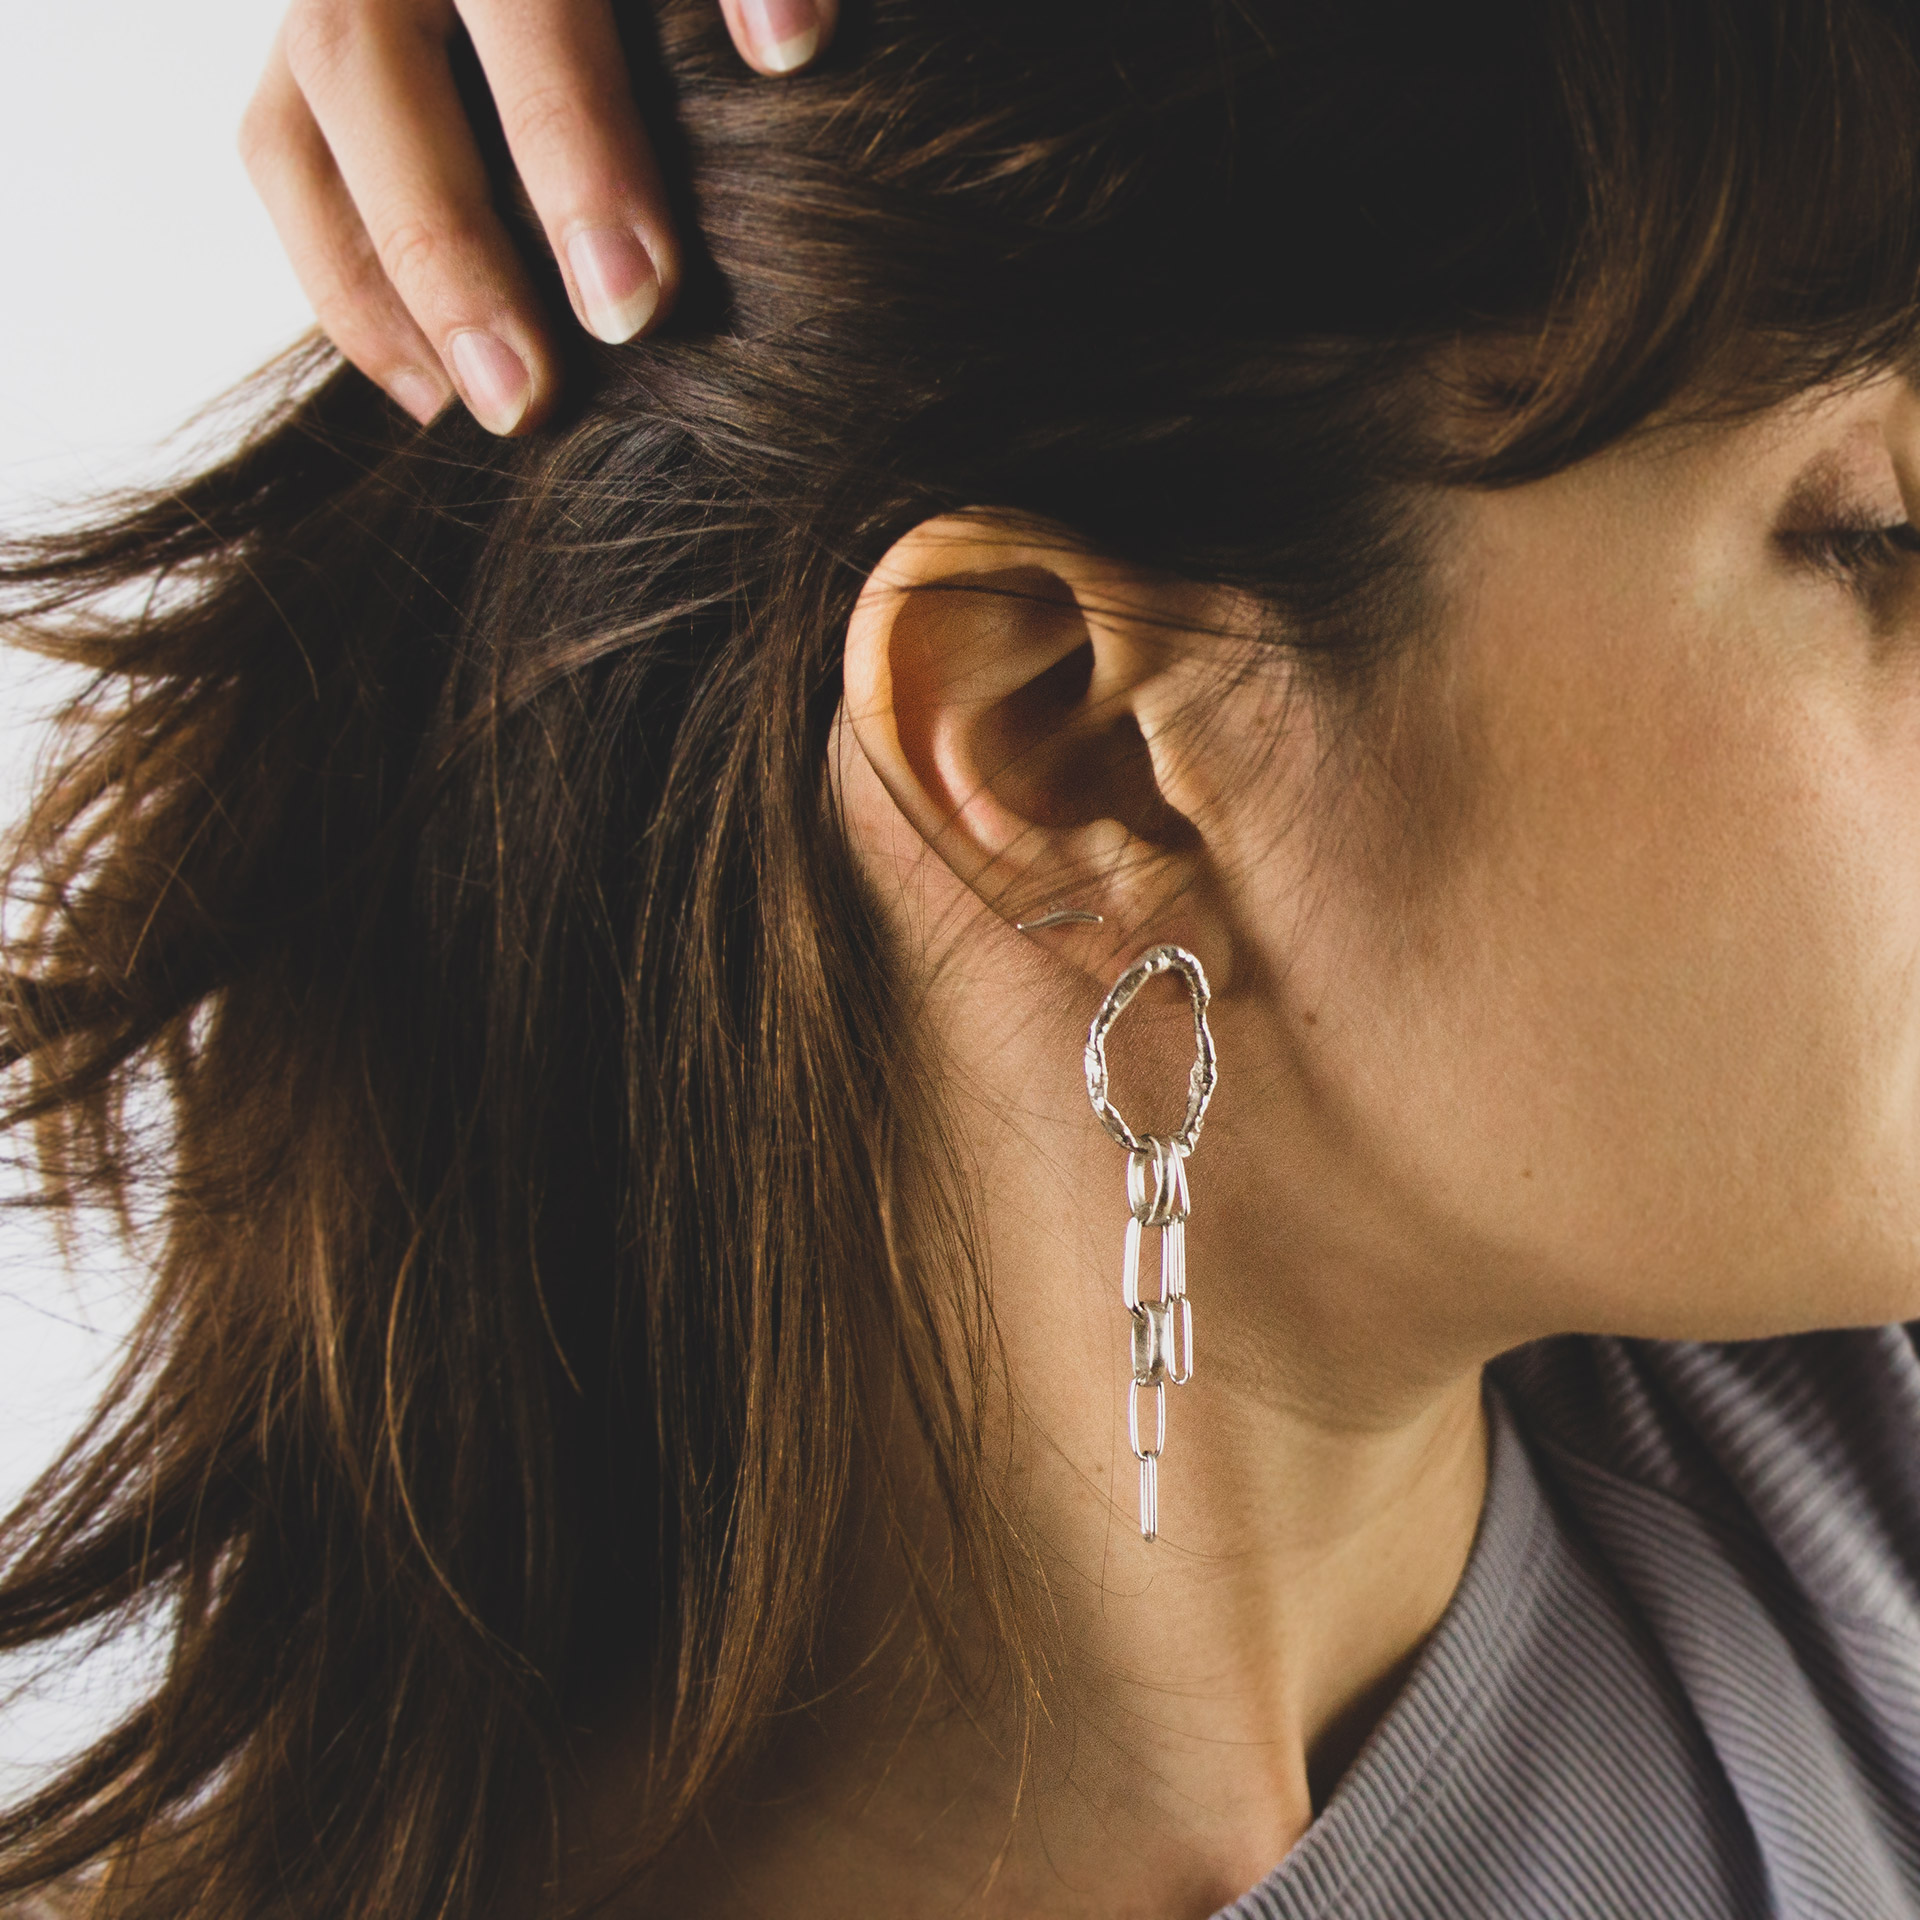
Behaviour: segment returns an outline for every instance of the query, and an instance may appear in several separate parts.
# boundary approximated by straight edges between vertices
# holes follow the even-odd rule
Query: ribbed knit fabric
[[[1402,1693],[1303,1840],[1265,1882],[1224,1911],[1225,1920],[1902,1920],[1920,1920],[1920,1361],[1904,1328],[1713,1347],[1566,1339],[1507,1355],[1492,1371],[1493,1451],[1486,1512],[1461,1586]]]

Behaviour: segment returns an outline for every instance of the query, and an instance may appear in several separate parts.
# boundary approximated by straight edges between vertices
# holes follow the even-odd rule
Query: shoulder
[[[1794,1583],[1823,1606],[1910,1629],[1920,1618],[1920,1360],[1910,1328],[1897,1326],[1729,1344],[1664,1343],[1568,1337],[1522,1348],[1496,1362],[1492,1373],[1543,1463],[1583,1510],[1626,1489],[1685,1509],[1731,1545],[1744,1542],[1783,1562]]]

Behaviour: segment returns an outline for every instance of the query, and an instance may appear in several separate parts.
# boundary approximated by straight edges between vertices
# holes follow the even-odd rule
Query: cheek
[[[1396,1229],[1460,1270],[1495,1339],[1573,1327],[1672,1337],[1735,1337],[1920,1315],[1920,675],[1872,685],[1743,629],[1726,639],[1655,598],[1596,619],[1587,595],[1563,605],[1486,612],[1470,669],[1454,678],[1448,732],[1480,773],[1390,887],[1354,885],[1313,970],[1326,1106],[1403,1218]]]

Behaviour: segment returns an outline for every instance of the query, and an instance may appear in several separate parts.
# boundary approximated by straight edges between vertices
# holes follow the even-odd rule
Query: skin
[[[524,190],[555,254],[577,321],[599,339],[618,343],[648,331],[671,311],[682,263],[655,156],[633,101],[609,0],[433,0],[293,0],[241,129],[240,152],[322,326],[343,354],[424,424],[456,393],[486,428],[503,434],[530,431],[548,415],[561,387],[557,333],[497,212],[476,141],[456,90],[448,47],[461,27],[471,40]],[[759,73],[782,76],[804,67],[832,40],[838,0],[717,0],[739,54]]]
[[[1920,403],[1891,375],[1711,429],[1653,431],[1546,482],[1442,503],[1433,616],[1359,716],[1343,719],[1275,653],[1221,686],[1238,609],[981,514],[919,527],[875,571],[852,622],[833,772],[856,852],[916,985],[978,1183],[1015,1423],[1006,1494],[1045,1556],[1064,1658],[1025,1782],[999,1707],[916,1714],[860,1669],[899,1590],[878,1558],[855,1568],[816,1704],[628,1911],[1203,1916],[1256,1882],[1299,1838],[1443,1612],[1467,1559],[1484,1491],[1483,1363],[1512,1344],[1568,1330],[1721,1340],[1920,1316],[1920,559],[1849,576],[1820,544],[1844,524],[1904,524],[1920,499]],[[1124,1211],[1120,1153],[1088,1112],[1079,1062],[1087,1018],[1127,959],[1169,937],[1197,950],[1214,980],[1221,1086],[1191,1171],[1198,1372],[1170,1409],[1159,1542],[1139,1540],[1122,1407],[1128,1341],[1115,1276]],[[1190,1049],[1183,996],[1169,988],[1116,1030],[1120,1101],[1139,1126],[1171,1121]],[[616,1835],[625,1779],[609,1755],[584,1808],[587,1855]],[[1013,922],[1062,902],[1105,919],[1023,936]]]

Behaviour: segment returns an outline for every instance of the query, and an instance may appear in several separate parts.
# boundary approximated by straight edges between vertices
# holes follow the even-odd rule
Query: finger
[[[740,55],[757,71],[770,75],[788,74],[808,64],[830,41],[837,22],[838,0],[720,0],[722,11]]]
[[[491,184],[453,80],[446,44],[452,14],[419,7],[350,5],[348,0],[296,0],[286,31],[287,60],[389,281],[479,422],[499,434],[536,425],[558,391],[560,372],[528,273],[492,204]]]
[[[589,331],[608,343],[628,340],[664,314],[679,280],[679,258],[658,166],[634,104],[623,51],[608,0],[459,0],[460,10],[488,81],[517,170],[560,263],[576,313]]]
[[[385,273],[277,42],[267,70],[243,120],[239,145],[248,171],[319,322],[343,355],[424,425],[436,415],[453,393],[435,350],[408,313]]]

